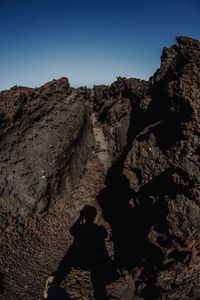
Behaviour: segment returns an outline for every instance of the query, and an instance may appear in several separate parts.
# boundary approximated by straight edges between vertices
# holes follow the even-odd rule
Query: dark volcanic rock
[[[100,283],[104,293],[109,294],[111,299],[131,300],[136,299],[200,299],[200,293],[200,112],[200,42],[190,38],[178,37],[177,44],[163,50],[160,69],[147,81],[119,77],[111,86],[96,86],[92,89],[83,88],[71,89],[66,78],[52,81],[37,89],[18,87],[0,93],[0,231],[2,237],[2,253],[0,257],[1,283],[1,292],[6,300],[36,299],[41,298],[44,282],[52,271],[56,270],[64,255],[72,240],[69,233],[72,225],[80,221],[81,212],[84,205],[94,206],[97,213],[94,224],[104,226],[108,234],[104,247],[109,256],[108,260],[117,270],[117,274],[107,281],[98,273],[98,279],[95,283],[89,271],[75,265],[70,269],[62,285],[73,299],[94,300],[93,291]],[[101,263],[92,270],[98,271],[102,265],[103,253],[97,255]],[[75,256],[80,253],[80,249],[75,249]],[[75,262],[73,254],[69,265]],[[79,225],[85,224],[83,219]]]
[[[92,146],[92,133],[86,106],[83,101],[81,96],[74,90],[70,89],[67,79],[64,78],[57,81],[53,81],[36,90],[23,88],[15,88],[0,94],[0,107],[2,119],[1,123],[0,162],[0,201],[1,209],[9,211],[15,214],[27,215],[33,212],[41,211],[49,205],[58,197],[60,192],[69,194],[71,189],[78,180],[82,172]]]
[[[129,79],[118,77],[117,80],[110,87],[106,86],[95,86],[91,94],[91,99],[94,103],[94,111],[97,113],[98,119],[102,126],[103,131],[109,146],[109,152],[111,156],[115,159],[119,157],[122,153],[124,149],[128,142],[128,132],[131,126],[132,120],[132,107],[138,103],[144,95],[147,89],[148,89],[149,83],[143,80],[135,79]]]
[[[151,79],[150,95],[151,99],[140,131],[135,138],[124,164],[124,173],[129,181],[130,185],[138,204],[133,209],[141,213],[140,217],[147,223],[146,229],[146,243],[151,243],[157,250],[152,251],[153,256],[158,251],[161,257],[159,262],[154,263],[150,253],[146,253],[146,261],[144,265],[143,278],[138,286],[138,293],[146,299],[148,295],[165,299],[166,295],[171,299],[197,299],[199,295],[200,262],[199,257],[200,223],[199,219],[200,213],[199,182],[200,174],[199,149],[200,137],[199,133],[200,74],[200,42],[187,38],[177,37],[178,44],[169,49],[164,50],[160,68]],[[152,279],[146,279],[148,283],[142,284],[151,272]],[[145,265],[151,265],[150,271]],[[145,247],[140,243],[139,248]]]

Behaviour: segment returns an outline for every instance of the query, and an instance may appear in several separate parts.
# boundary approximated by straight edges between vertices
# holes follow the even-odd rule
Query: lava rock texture
[[[53,81],[36,90],[17,87],[13,88],[8,92],[2,92],[0,96],[1,122],[1,131],[0,174],[1,172],[0,183],[1,187],[0,194],[0,204],[2,208],[8,210],[15,214],[25,215],[44,210],[53,202],[60,192],[69,193],[74,184],[80,176],[85,165],[92,142],[88,143],[88,140],[92,140],[90,121],[88,117],[87,110],[80,95],[70,89],[67,79],[64,78],[57,81]]]
[[[95,226],[103,229],[108,232],[105,244],[109,257],[116,269],[116,274],[107,283],[99,276],[100,285],[95,289],[96,284],[89,271],[73,265],[62,285],[72,299],[103,299],[96,294],[101,285],[110,299],[132,300],[137,299],[200,299],[200,51],[200,41],[185,37],[177,37],[177,44],[163,50],[160,67],[148,81],[118,77],[111,86],[96,86],[92,89],[83,88],[73,89],[66,78],[50,82],[39,88],[14,87],[0,93],[0,227],[2,249],[0,259],[0,292],[5,300],[41,299],[45,281],[51,272],[56,270],[72,241],[70,231],[85,205],[93,206],[96,211]]]

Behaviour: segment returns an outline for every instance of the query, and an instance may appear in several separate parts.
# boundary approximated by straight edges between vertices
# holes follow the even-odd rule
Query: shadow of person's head
[[[48,290],[48,295],[47,300],[72,300],[72,299],[65,290],[66,289],[59,287],[61,286],[56,285],[52,285]]]
[[[93,223],[96,217],[97,213],[96,208],[92,206],[88,205],[85,205],[83,209],[80,212],[81,217],[88,223]]]

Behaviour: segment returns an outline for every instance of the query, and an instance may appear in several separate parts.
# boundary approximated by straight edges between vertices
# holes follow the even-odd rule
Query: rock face
[[[103,131],[107,141],[109,145],[109,151],[111,156],[116,159],[121,155],[124,149],[128,142],[128,131],[131,126],[132,122],[132,107],[137,100],[144,94],[148,87],[148,82],[137,79],[127,79],[118,77],[117,81],[113,83],[110,87],[100,86],[95,86],[91,94],[91,100],[93,101],[94,105],[93,109],[96,113],[99,121],[102,126]]]
[[[146,296],[153,293],[153,297],[163,298],[167,296],[171,299],[197,299],[199,295],[200,262],[199,258],[200,226],[199,218],[200,214],[199,181],[200,176],[199,149],[200,137],[199,133],[200,69],[200,43],[192,39],[177,37],[178,44],[169,49],[164,49],[160,68],[151,79],[151,85],[148,94],[150,98],[149,105],[143,116],[143,121],[133,141],[132,146],[125,160],[123,171],[134,194],[134,199],[137,203],[132,210],[138,212],[145,223],[145,235],[138,246],[142,251],[145,245],[144,257],[139,257],[145,259],[144,269],[141,275],[142,280],[138,285],[138,294]],[[144,277],[148,278],[151,273],[152,278],[144,285]],[[157,257],[152,258],[157,252]]]
[[[61,192],[69,194],[72,187],[76,183],[82,172],[92,147],[92,132],[88,115],[87,108],[83,101],[82,97],[70,88],[67,79],[63,78],[58,81],[53,81],[36,90],[17,87],[8,92],[2,92],[0,96],[1,119],[0,166],[0,201],[1,209],[10,211],[14,214],[26,215],[32,213],[42,211],[54,202]]]
[[[200,146],[200,42],[191,38],[177,37],[177,44],[163,50],[160,69],[147,81],[119,77],[111,86],[96,86],[92,89],[83,88],[75,89],[71,88],[66,78],[55,80],[37,89],[18,87],[0,93],[0,215],[3,251],[0,258],[1,290],[6,300],[21,299],[36,299],[41,297],[42,285],[51,271],[55,269],[66,251],[65,247],[71,243],[71,238],[66,233],[75,222],[83,205],[87,204],[95,206],[97,211],[96,223],[104,226],[108,232],[106,246],[109,254],[118,270],[118,276],[106,284],[107,293],[114,299],[128,300],[139,299],[199,299],[200,291]],[[73,299],[94,299],[92,281],[87,270],[73,270],[63,285]],[[38,240],[41,235],[46,239]],[[9,249],[16,249],[11,254]],[[4,257],[9,257],[8,263]],[[24,286],[29,286],[25,292]]]

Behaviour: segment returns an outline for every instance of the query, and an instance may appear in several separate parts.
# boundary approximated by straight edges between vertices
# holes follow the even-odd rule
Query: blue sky
[[[174,43],[176,35],[185,35],[200,39],[200,0],[169,0],[165,1],[159,0],[140,1],[130,0],[31,0],[0,0],[0,90],[9,88],[14,85],[22,85],[34,87],[56,78],[64,76],[68,77],[72,86],[100,84],[110,84],[118,76],[133,77],[148,79],[159,66],[161,53],[164,46],[169,46]]]

